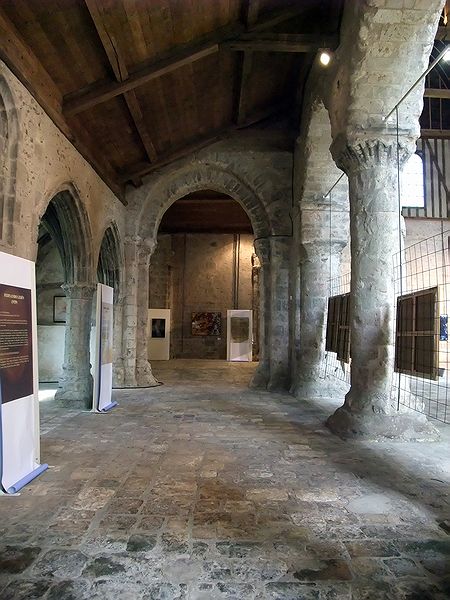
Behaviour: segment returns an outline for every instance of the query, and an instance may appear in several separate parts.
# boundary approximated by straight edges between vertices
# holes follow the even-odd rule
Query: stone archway
[[[213,164],[207,163],[200,163],[194,166],[190,165],[176,172],[173,177],[165,178],[151,189],[146,201],[142,207],[138,220],[137,235],[143,239],[156,239],[158,228],[163,215],[175,201],[190,193],[205,189],[209,189],[227,194],[242,206],[250,218],[256,239],[267,237],[275,232],[276,227],[271,222],[263,203],[249,185],[232,172]]]
[[[15,220],[20,211],[16,199],[16,177],[19,131],[17,115],[13,96],[9,87],[4,77],[0,75],[0,213],[1,217],[0,224],[0,245],[8,246],[12,246],[14,239],[13,233]]]
[[[254,386],[275,389],[281,387],[286,388],[288,375],[287,355],[288,317],[287,295],[288,281],[289,246],[290,238],[282,227],[280,219],[273,223],[262,201],[251,187],[233,172],[211,162],[200,162],[175,169],[155,179],[149,189],[139,211],[135,229],[127,244],[127,311],[136,314],[136,323],[126,324],[124,330],[126,380],[128,385],[156,385],[147,358],[147,336],[136,336],[136,330],[147,331],[148,277],[149,262],[155,246],[158,228],[165,211],[177,200],[192,192],[208,189],[227,194],[241,205],[249,216],[255,235],[255,249],[261,263],[260,359],[254,382]],[[280,302],[280,295],[287,297]],[[282,325],[286,319],[286,328]]]
[[[88,216],[76,190],[72,184],[64,184],[57,193],[53,195],[41,217],[41,228],[44,228],[57,247],[62,265],[64,282],[61,288],[65,291],[67,305],[64,350],[63,374],[56,395],[57,401],[72,406],[76,405],[89,406],[92,400],[92,379],[90,373],[90,354],[89,347],[93,293],[95,289],[93,264],[92,235]]]

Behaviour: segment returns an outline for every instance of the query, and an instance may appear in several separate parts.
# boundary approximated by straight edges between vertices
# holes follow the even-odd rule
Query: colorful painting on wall
[[[221,312],[193,312],[192,314],[191,329],[192,336],[221,336]]]

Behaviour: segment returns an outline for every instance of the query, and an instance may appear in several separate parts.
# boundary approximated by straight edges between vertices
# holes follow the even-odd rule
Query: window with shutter
[[[438,288],[433,288],[398,297],[397,304],[395,361],[395,370],[402,373],[406,373],[431,379],[437,379],[439,369],[438,350],[438,345],[440,329],[440,322],[437,309],[438,303]]]
[[[337,353],[337,359],[348,363],[350,359],[350,294],[341,295],[330,297],[328,301],[328,311],[326,335],[326,343],[325,347],[326,351]]]

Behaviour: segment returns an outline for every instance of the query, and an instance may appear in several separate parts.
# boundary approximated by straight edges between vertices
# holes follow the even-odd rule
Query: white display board
[[[169,360],[170,356],[170,309],[149,309],[148,314],[148,360]]]
[[[106,412],[118,404],[112,401],[112,380],[113,346],[113,300],[114,292],[113,288],[102,284],[98,284],[97,289],[96,316],[96,327],[95,360],[93,395],[93,410],[96,412]]]
[[[35,266],[33,262],[14,256],[0,252],[0,429],[0,476],[2,492],[15,493],[49,466],[40,464],[38,376],[36,298],[35,277]]]
[[[227,310],[227,361],[252,362],[252,310]]]

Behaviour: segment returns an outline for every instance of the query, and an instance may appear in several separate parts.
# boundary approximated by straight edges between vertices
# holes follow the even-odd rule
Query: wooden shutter
[[[395,371],[433,379],[437,379],[439,368],[438,346],[439,334],[439,319],[437,314],[438,290],[437,287],[399,297],[397,303],[395,366]]]

